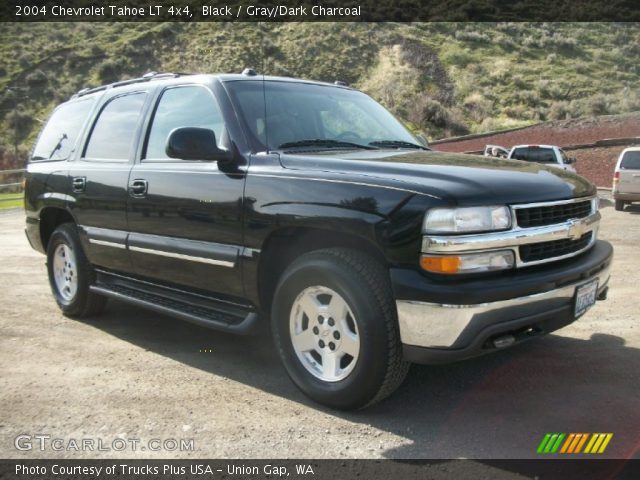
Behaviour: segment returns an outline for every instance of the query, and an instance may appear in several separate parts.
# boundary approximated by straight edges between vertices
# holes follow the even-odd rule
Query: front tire
[[[272,328],[276,347],[288,373],[295,384],[310,398],[329,407],[348,410],[360,408],[376,403],[391,394],[405,378],[409,365],[403,358],[391,288],[384,267],[367,255],[349,249],[335,248],[308,253],[295,260],[283,274],[276,289],[272,310]]]
[[[93,316],[102,312],[106,303],[106,298],[89,291],[89,287],[95,280],[95,273],[82,249],[75,225],[70,223],[66,223],[59,226],[53,233],[50,238],[47,249],[47,265],[49,281],[53,295],[59,307],[65,315],[78,318]]]
[[[615,200],[615,210],[618,211],[622,211],[624,210],[625,202],[621,200]]]

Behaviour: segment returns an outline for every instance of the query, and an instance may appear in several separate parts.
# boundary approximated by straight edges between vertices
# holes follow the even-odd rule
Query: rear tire
[[[47,267],[50,285],[54,297],[59,307],[66,316],[79,318],[97,315],[103,311],[107,298],[88,291],[89,287],[95,280],[95,273],[82,249],[75,225],[71,223],[61,224],[52,234],[47,247]]]
[[[395,304],[385,269],[371,257],[350,249],[332,248],[305,254],[292,263],[283,274],[276,289],[272,310],[272,329],[277,350],[291,379],[311,399],[333,408],[351,410],[374,404],[391,394],[404,381],[409,365],[403,357],[396,317]]]
[[[621,200],[615,200],[615,210],[618,211],[622,211],[624,210],[625,202]]]

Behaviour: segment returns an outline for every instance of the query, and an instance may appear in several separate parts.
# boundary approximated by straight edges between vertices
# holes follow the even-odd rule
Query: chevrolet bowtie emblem
[[[579,240],[586,232],[586,225],[579,220],[571,220],[568,230],[568,236],[573,240]]]

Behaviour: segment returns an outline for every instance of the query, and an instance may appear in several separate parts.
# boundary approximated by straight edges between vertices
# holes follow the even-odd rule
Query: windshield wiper
[[[355,148],[369,150],[377,149],[375,146],[365,145],[349,142],[329,139],[309,139],[283,143],[276,148],[280,149],[303,147],[344,148]]]
[[[374,141],[369,143],[369,145],[380,147],[405,148],[421,149],[426,150],[430,150],[430,149],[421,145],[408,142],[400,140],[380,140],[378,141]]]
[[[52,159],[53,155],[59,150],[62,148],[62,142],[68,138],[67,134],[63,133],[60,138],[58,142],[54,147],[49,156],[48,159]]]

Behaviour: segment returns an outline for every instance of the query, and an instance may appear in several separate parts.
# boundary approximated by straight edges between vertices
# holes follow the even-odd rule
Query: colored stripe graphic
[[[609,443],[612,438],[613,434],[611,433],[607,433],[605,439],[602,444],[598,453],[604,453],[605,450]]]
[[[551,453],[556,453],[558,450],[560,446],[562,441],[565,437],[565,433],[560,433],[555,443],[550,452]]]
[[[537,453],[556,453],[560,447],[561,444],[566,435],[565,433],[547,433],[542,440],[537,449]]]
[[[599,435],[597,434],[593,434],[590,439],[585,449],[585,453],[590,453],[592,448],[594,445]]]
[[[582,437],[575,449],[574,453],[580,453],[583,446],[589,436],[589,434],[588,433],[584,433],[583,432]]]
[[[583,434],[574,434],[574,439],[568,449],[567,453],[571,454],[575,451],[578,444],[583,438]]]
[[[569,446],[573,441],[576,435],[575,433],[571,433],[567,438],[567,439],[561,449],[560,453],[566,453]]]
[[[573,454],[586,453],[591,454],[604,452],[612,438],[613,433],[572,433],[568,434],[562,433],[546,433],[539,445],[537,449],[537,454],[553,454],[557,453],[566,454]]]
[[[544,450],[544,453],[551,453],[551,450],[558,436],[558,434],[557,433],[553,433],[550,438]]]
[[[596,434],[593,434],[592,440],[590,440],[589,444],[587,449],[585,449],[585,453],[603,453],[605,450],[612,437],[612,433],[600,433]]]
[[[537,449],[537,453],[543,453],[545,447],[552,434],[548,433],[547,433],[542,440]]]

